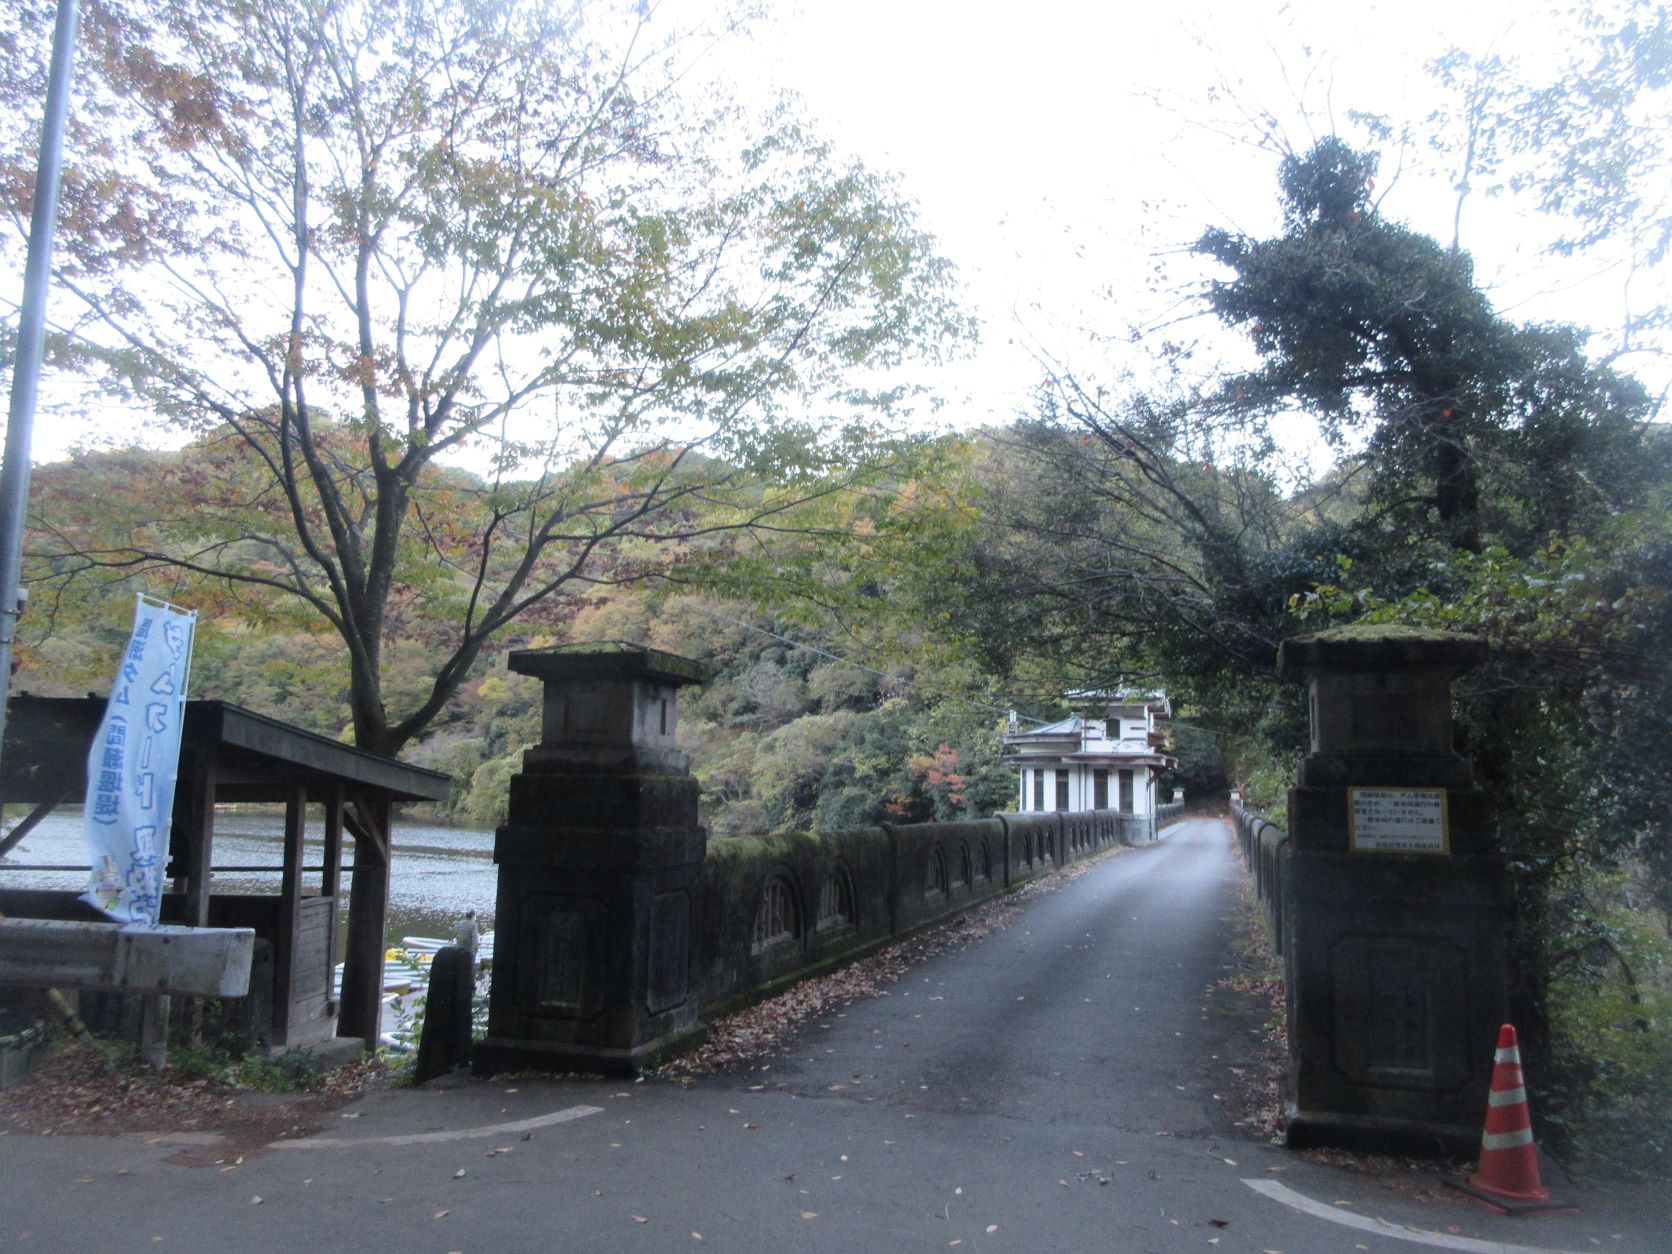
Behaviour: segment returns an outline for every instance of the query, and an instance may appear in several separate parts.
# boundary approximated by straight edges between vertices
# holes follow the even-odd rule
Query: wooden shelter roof
[[[361,795],[378,795],[392,801],[443,800],[448,796],[449,776],[359,750],[221,700],[187,700],[182,747],[182,774],[195,752],[212,752],[216,770],[215,800],[223,802],[284,802],[298,784],[306,784],[313,800],[323,800],[340,784]],[[85,792],[86,758],[106,706],[103,698],[53,698],[18,695],[10,701],[6,742],[0,761],[0,802],[39,804],[80,797]]]

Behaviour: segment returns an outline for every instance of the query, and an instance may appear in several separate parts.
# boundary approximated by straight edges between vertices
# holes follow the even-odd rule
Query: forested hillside
[[[920,599],[940,574],[915,560],[972,525],[978,514],[941,491],[955,467],[966,471],[977,453],[967,440],[950,440],[916,464],[919,478],[832,504],[805,505],[771,539],[696,541],[659,552],[657,572],[616,584],[601,576],[551,600],[537,619],[497,640],[403,758],[453,775],[454,800],[438,817],[489,826],[503,817],[510,776],[539,733],[538,684],[505,669],[506,650],[557,643],[628,640],[704,661],[714,668],[712,682],[684,693],[681,736],[703,788],[704,819],[718,835],[984,815],[1012,804],[1014,777],[999,761],[1001,731],[1016,697],[1007,678],[976,663],[967,641]],[[132,542],[142,533],[158,551],[183,552],[201,536],[201,520],[140,505],[197,474],[210,451],[196,445],[180,452],[136,451],[90,454],[37,471],[32,571],[38,591],[23,625],[19,689],[53,695],[105,690],[136,591],[171,598],[203,614],[191,681],[194,695],[227,700],[351,742],[348,661],[337,640],[279,604],[163,564],[101,565],[68,552]],[[417,695],[428,680],[428,639],[454,604],[438,579],[432,601],[414,597],[383,647],[382,689],[394,699]],[[1060,691],[1038,683],[1021,693],[1024,717],[1053,717]],[[631,544],[605,549],[601,571],[631,565]],[[438,503],[472,486],[461,471],[433,492]]]

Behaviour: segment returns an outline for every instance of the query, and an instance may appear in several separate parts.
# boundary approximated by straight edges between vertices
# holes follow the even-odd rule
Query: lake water
[[[492,931],[497,874],[492,861],[493,831],[399,821],[395,825],[387,936],[391,943],[406,935],[448,937],[466,909],[475,909],[483,931]],[[219,870],[213,877],[214,892],[277,894],[282,864],[283,818],[276,814],[217,811],[213,855],[215,867],[271,867],[273,871]],[[65,808],[51,814],[0,862],[0,885],[15,888],[83,890],[87,885],[87,872],[25,870],[25,865],[87,865],[88,859],[80,811]],[[319,822],[310,826],[303,866],[316,868],[322,861],[323,829]],[[345,834],[342,888],[348,889],[353,840]],[[319,873],[304,874],[304,891],[318,891]],[[23,814],[22,806],[7,811],[7,830]],[[339,928],[339,952],[347,937],[345,926]]]

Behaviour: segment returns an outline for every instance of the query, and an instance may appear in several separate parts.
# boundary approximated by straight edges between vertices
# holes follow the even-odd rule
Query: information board
[[[1396,787],[1349,788],[1349,848],[1356,852],[1449,854],[1449,822],[1446,790]]]

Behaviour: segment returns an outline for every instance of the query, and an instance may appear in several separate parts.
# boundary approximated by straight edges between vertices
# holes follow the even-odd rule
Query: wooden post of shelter
[[[340,780],[330,788],[324,801],[324,831],[321,888],[321,896],[329,902],[332,925],[331,932],[334,950],[340,893],[344,809],[346,802],[346,791]],[[335,990],[331,995],[329,1014],[336,1015],[341,1000]]]
[[[307,811],[307,788],[304,783],[291,785],[285,804],[281,888],[278,906],[278,953],[294,954],[298,947],[300,932],[302,873]],[[282,962],[275,968],[274,987],[274,1006],[288,1009],[295,997],[294,974],[291,962]]]
[[[195,746],[188,751],[191,756],[187,785],[176,802],[175,823],[176,864],[175,890],[185,895],[184,923],[196,927],[208,927],[216,777],[216,759],[212,747]]]

